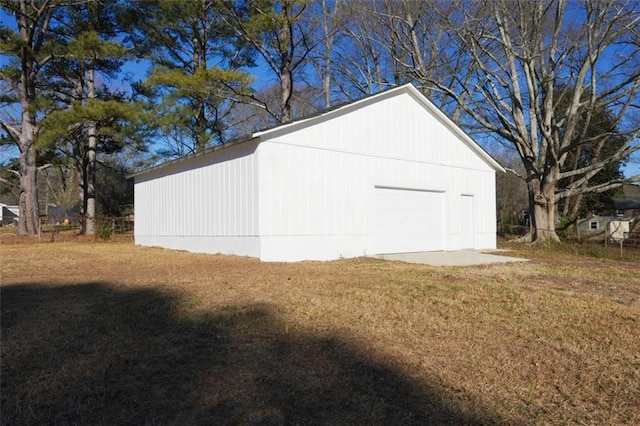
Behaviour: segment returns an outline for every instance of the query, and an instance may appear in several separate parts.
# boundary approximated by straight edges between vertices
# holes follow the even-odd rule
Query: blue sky
[[[636,153],[636,158],[631,160],[626,166],[622,168],[623,174],[624,172],[625,177],[630,177],[638,175],[640,175],[640,159],[638,153]]]

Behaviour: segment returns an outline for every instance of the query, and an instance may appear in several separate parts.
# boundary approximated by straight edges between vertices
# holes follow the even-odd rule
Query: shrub
[[[107,240],[111,238],[112,234],[112,226],[110,222],[108,222],[110,221],[100,222],[96,229],[95,235],[103,240]]]

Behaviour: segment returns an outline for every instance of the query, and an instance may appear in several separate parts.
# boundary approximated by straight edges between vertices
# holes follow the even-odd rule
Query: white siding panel
[[[474,197],[470,195],[463,195],[461,197],[461,210],[460,214],[462,226],[461,241],[461,249],[471,249],[475,248],[475,224],[476,216],[474,210]]]
[[[368,243],[368,237],[359,235],[333,235],[329,236],[262,236],[260,239],[260,260],[267,261],[292,262],[306,260],[333,260],[341,258],[350,258],[364,256],[372,253],[366,250]]]
[[[158,236],[136,235],[135,240],[136,244],[145,246],[160,247],[177,250],[184,250],[197,253],[240,255],[254,257],[260,257],[260,240],[258,236],[236,237],[193,236]]]
[[[260,149],[261,216],[264,224],[261,228],[261,235],[279,236],[296,235],[342,235],[346,233],[366,235],[367,231],[362,221],[354,218],[366,217],[366,198],[358,192],[365,187],[361,179],[353,179],[354,166],[358,159],[354,158],[345,159],[343,153],[280,144],[262,143]]]
[[[255,256],[258,252],[258,213],[256,208],[258,195],[256,167],[258,163],[254,153],[257,142],[247,142],[242,144],[173,164],[164,169],[150,172],[137,178],[135,187],[136,243],[169,247],[202,252],[223,252],[219,241],[226,241],[225,247],[241,250],[247,250]],[[228,238],[255,238],[253,243],[230,243]],[[240,252],[236,254],[250,254]]]
[[[348,114],[334,116],[332,120],[326,121],[279,136],[274,139],[281,142],[338,151],[437,164],[488,171],[493,169],[470,148],[435,117],[425,112],[425,108],[410,96],[400,96],[378,103],[371,104]]]
[[[315,249],[322,259],[375,254],[374,220],[375,204],[374,187],[378,186],[432,190],[441,193],[445,219],[440,227],[442,238],[437,248],[425,246],[424,250],[453,250],[461,248],[462,219],[460,193],[483,194],[493,190],[494,171],[468,170],[436,164],[320,149],[275,141],[266,141],[260,144],[260,163],[261,259],[290,261],[303,259],[319,259],[311,254]],[[494,209],[494,198],[477,197],[474,207],[476,218],[475,240],[478,248],[495,248],[495,224],[487,223],[491,215],[484,212]]]

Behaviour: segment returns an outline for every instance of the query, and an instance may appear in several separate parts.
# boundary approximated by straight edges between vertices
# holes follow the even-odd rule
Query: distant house
[[[634,220],[615,216],[603,216],[595,215],[591,217],[578,220],[577,225],[579,239],[584,240],[597,242],[612,241],[620,241],[628,238],[634,224]]]
[[[616,212],[617,217],[634,218],[640,217],[640,199],[634,199],[626,198],[624,199],[618,199],[614,201]]]
[[[495,172],[505,170],[475,142],[416,89],[410,83],[310,117],[281,125],[148,170],[135,175],[135,244],[210,253],[224,253],[257,257],[265,261],[326,260],[375,254],[466,249],[495,249],[496,243]]]
[[[10,226],[17,225],[18,220],[19,216],[19,206],[11,205],[0,203],[2,217],[1,215],[1,226]]]
[[[635,217],[640,215],[640,184],[626,184],[621,187],[620,193],[614,200],[615,207],[617,216],[626,217]]]
[[[630,225],[630,233],[640,234],[640,184],[627,184],[622,187],[622,196],[614,200],[614,203],[617,217],[631,220]]]

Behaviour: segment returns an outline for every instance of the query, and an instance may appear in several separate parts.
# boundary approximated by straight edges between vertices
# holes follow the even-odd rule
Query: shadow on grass
[[[299,331],[289,331],[269,306],[261,305],[230,307],[207,313],[197,310],[197,303],[152,290],[124,289],[108,283],[90,283],[82,285],[41,286],[37,285],[4,286],[1,290],[2,331],[2,425],[54,424],[429,424],[469,424],[502,422],[490,414],[453,406],[437,386],[418,386],[398,373],[369,359],[355,347],[336,338],[309,335]]]

